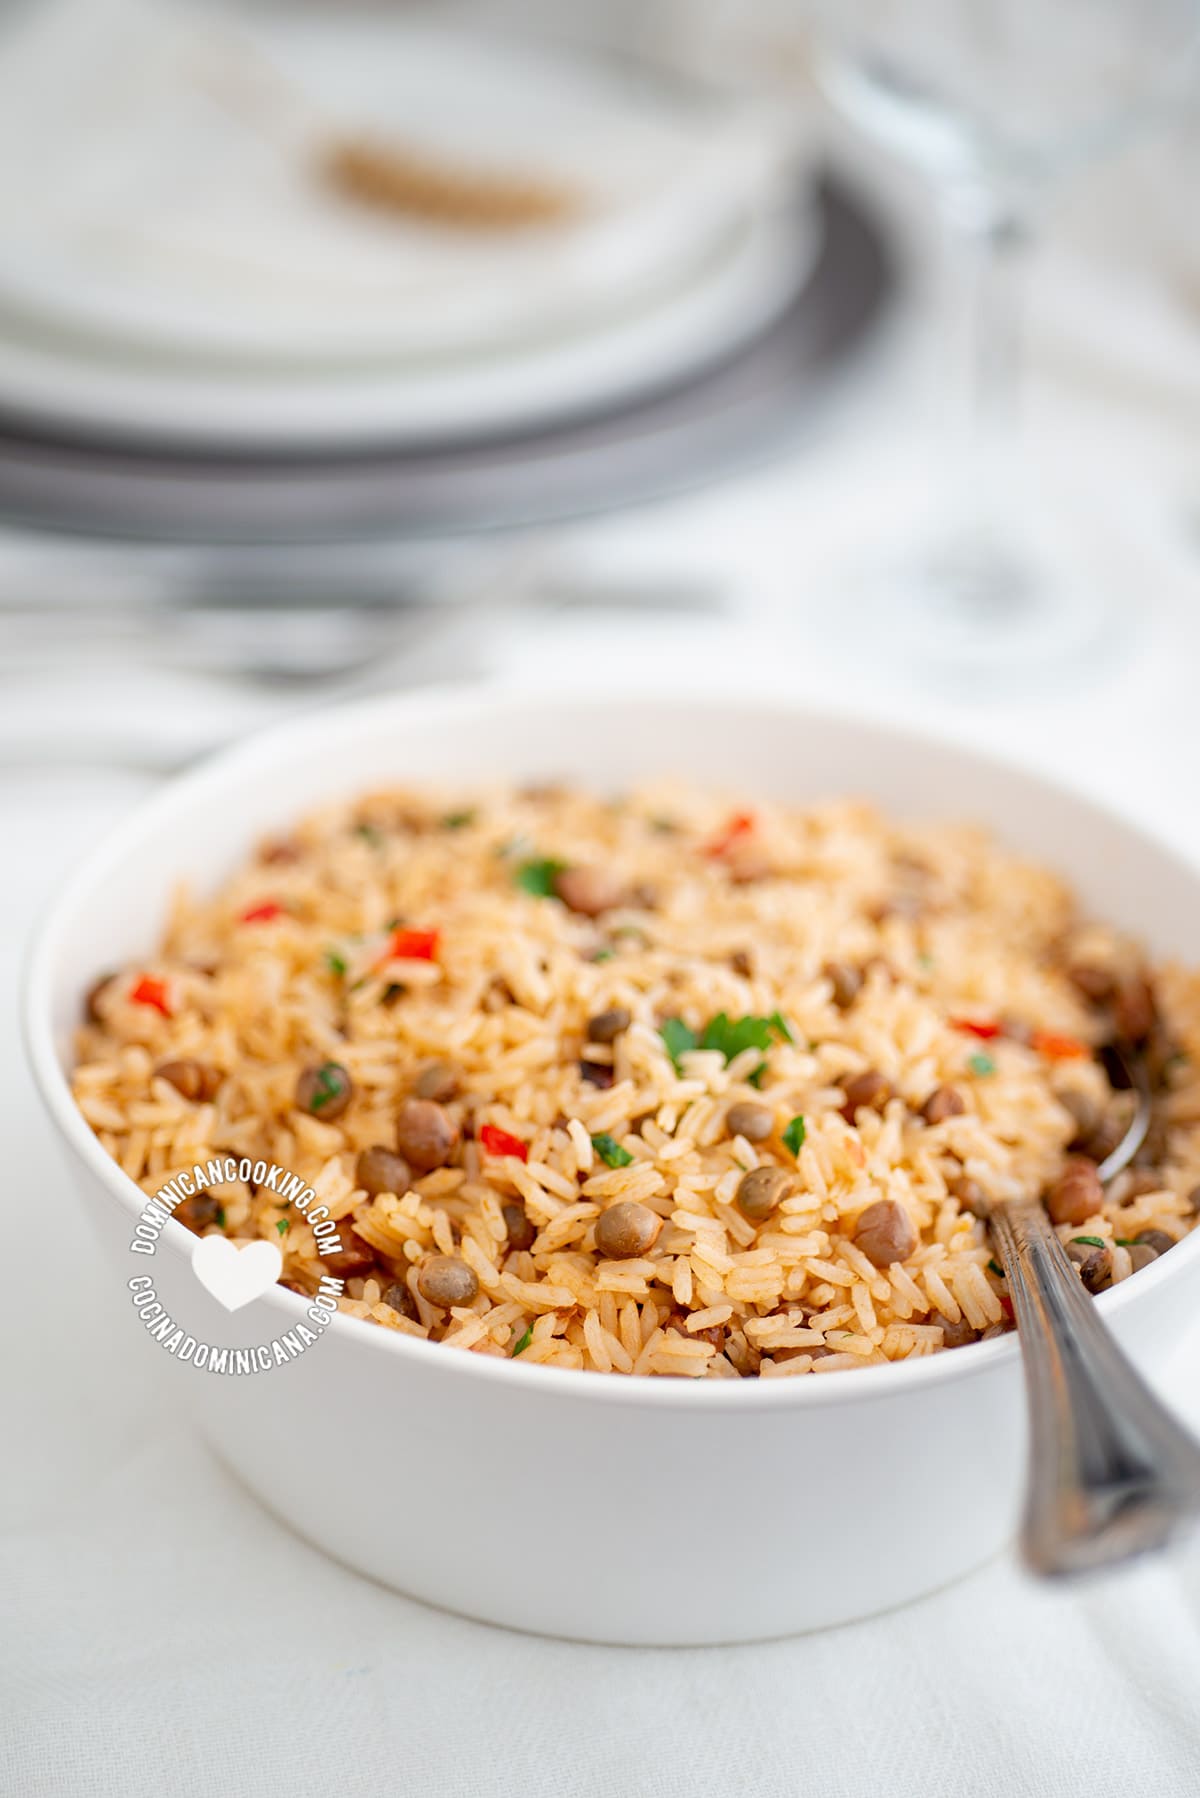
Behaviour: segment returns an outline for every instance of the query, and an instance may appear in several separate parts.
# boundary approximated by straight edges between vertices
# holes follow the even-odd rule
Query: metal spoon
[[[1086,1294],[1039,1199],[995,1202],[990,1214],[992,1236],[1009,1284],[1022,1348],[1030,1422],[1030,1459],[1020,1549],[1028,1569],[1043,1577],[1065,1577],[1112,1566],[1165,1545],[1200,1515],[1200,1445],[1160,1403],[1106,1330],[1091,1298]],[[1106,1184],[1127,1166],[1146,1138],[1151,1108],[1149,1080],[1140,1056],[1120,1056],[1138,1101],[1134,1117],[1121,1143],[1097,1170]]]

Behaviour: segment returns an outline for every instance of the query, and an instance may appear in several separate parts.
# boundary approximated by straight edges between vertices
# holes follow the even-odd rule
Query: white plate
[[[816,214],[793,202],[784,213],[770,206],[731,230],[706,266],[676,292],[637,313],[543,347],[420,369],[404,364],[354,369],[241,373],[92,354],[74,339],[22,336],[20,321],[0,314],[0,410],[67,433],[203,448],[262,447],[338,451],[379,445],[414,446],[544,425],[667,387],[710,365],[759,332],[793,298],[815,262],[820,240]]]
[[[772,127],[601,62],[381,11],[227,13],[178,0],[57,0],[20,11],[0,40],[0,299],[10,311],[90,340],[178,361],[360,362],[381,357],[456,358],[535,342],[653,300],[702,268],[779,166]],[[547,176],[584,196],[578,219],[517,232],[457,231],[375,214],[327,191],[313,168],[319,147],[336,134],[367,130],[455,166]],[[30,169],[38,170],[38,204],[30,205]]]

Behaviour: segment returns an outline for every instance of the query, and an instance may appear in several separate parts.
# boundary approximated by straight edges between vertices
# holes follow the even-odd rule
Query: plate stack
[[[680,485],[768,440],[786,368],[791,399],[874,312],[884,279],[877,243],[851,207],[818,191],[770,121],[619,65],[376,10],[273,10],[248,17],[172,0],[56,0],[10,19],[0,43],[0,517],[46,526],[164,540],[264,542],[414,535],[537,521]]]

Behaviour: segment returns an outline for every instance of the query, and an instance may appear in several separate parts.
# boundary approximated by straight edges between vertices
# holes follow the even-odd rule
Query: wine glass
[[[816,0],[810,7],[817,81],[834,109],[877,144],[924,173],[935,193],[964,282],[968,353],[961,434],[942,523],[922,540],[902,541],[858,575],[848,609],[857,643],[911,661],[934,673],[975,674],[976,684],[1077,662],[1110,624],[1101,571],[1087,566],[1081,536],[1065,532],[1044,487],[1016,453],[1012,426],[1020,360],[1014,280],[1048,194],[1076,170],[1169,116],[1193,88],[1200,37],[1200,0],[860,0]],[[1110,496],[1096,495],[1090,508],[1096,525]]]

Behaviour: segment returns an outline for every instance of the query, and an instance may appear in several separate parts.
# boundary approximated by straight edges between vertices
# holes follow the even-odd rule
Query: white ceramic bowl
[[[685,1644],[760,1638],[833,1624],[892,1606],[954,1579],[995,1553],[1013,1534],[1023,1474],[1025,1421],[1016,1339],[982,1343],[911,1363],[794,1381],[695,1384],[558,1371],[472,1356],[340,1318],[302,1360],[251,1378],[223,1380],[178,1363],[147,1341],[214,1448],[272,1510],[338,1559],[411,1595],[495,1623],[600,1642]],[[172,883],[216,884],[263,834],[317,802],[389,778],[463,781],[560,776],[609,790],[664,772],[797,801],[843,792],[867,795],[899,814],[980,818],[1020,849],[1066,870],[1098,913],[1145,936],[1155,951],[1200,954],[1200,878],[1163,848],[1091,803],[1002,765],[893,730],[728,698],[607,700],[505,691],[445,690],[373,702],[298,723],[235,750],[167,788],[112,835],[63,891],[36,944],[25,994],[28,1045],[40,1090],[72,1155],[78,1189],[112,1257],[112,1311],[129,1316],[130,1230],[143,1196],[103,1152],[71,1100],[66,1073],[82,993],[97,974],[155,943]],[[1135,1361],[1152,1372],[1183,1332],[1200,1296],[1200,1231],[1168,1256],[1098,1300],[1106,1321]],[[192,1237],[171,1222],[152,1267],[163,1302],[191,1328],[221,1317],[191,1275]],[[303,1302],[277,1287],[247,1311],[265,1340],[298,1319]]]

